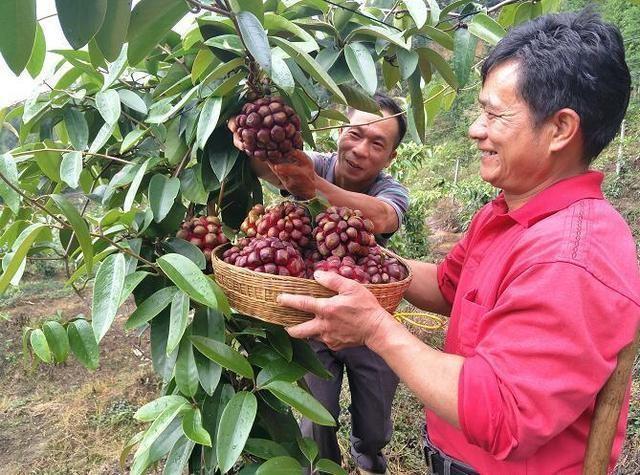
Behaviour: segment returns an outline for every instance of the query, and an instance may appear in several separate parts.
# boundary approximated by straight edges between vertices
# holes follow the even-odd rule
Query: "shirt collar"
[[[590,198],[595,199],[604,199],[601,188],[604,175],[598,171],[591,170],[582,174],[559,181],[537,194],[524,205],[512,212],[508,212],[503,192],[492,202],[493,212],[496,215],[508,216],[524,227],[529,227],[544,218],[566,208],[577,201]]]

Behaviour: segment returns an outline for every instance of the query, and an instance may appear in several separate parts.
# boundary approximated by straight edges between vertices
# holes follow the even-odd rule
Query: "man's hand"
[[[312,199],[316,194],[316,181],[318,177],[315,171],[314,166],[312,161],[303,151],[295,149],[291,155],[291,161],[287,163],[273,164],[269,162],[269,166],[279,180],[283,187],[293,195],[302,199]]]
[[[394,318],[380,306],[373,294],[361,284],[331,272],[315,271],[314,278],[322,285],[339,293],[335,296],[330,298],[316,298],[300,295],[282,294],[277,298],[280,304],[315,314],[315,318],[307,322],[287,328],[287,332],[294,338],[313,338],[323,342],[332,350],[337,350],[348,347],[366,345],[375,335],[383,319]]]

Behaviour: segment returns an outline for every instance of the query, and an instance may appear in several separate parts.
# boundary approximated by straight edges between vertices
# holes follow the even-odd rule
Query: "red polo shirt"
[[[532,474],[581,473],[595,397],[615,368],[619,351],[631,342],[640,321],[640,281],[635,244],[628,226],[623,219],[603,197],[601,190],[602,173],[591,171],[559,182],[540,193],[519,209],[509,213],[502,195],[481,209],[474,218],[466,235],[438,268],[439,290],[453,306],[444,351],[465,357],[459,383],[459,405],[460,431],[427,410],[428,432],[434,444],[446,453],[487,474]],[[625,432],[629,394],[628,390],[611,457],[611,467],[619,455]]]

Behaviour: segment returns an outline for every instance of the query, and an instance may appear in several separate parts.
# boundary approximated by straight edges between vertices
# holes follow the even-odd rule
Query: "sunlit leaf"
[[[97,272],[93,289],[92,318],[92,326],[97,340],[99,343],[110,327],[115,317],[120,304],[125,278],[125,256],[121,253],[109,255],[100,265]]]

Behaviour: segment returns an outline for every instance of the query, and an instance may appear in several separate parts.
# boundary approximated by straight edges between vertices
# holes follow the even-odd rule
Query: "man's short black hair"
[[[406,133],[407,127],[407,123],[404,112],[398,103],[392,97],[380,92],[376,92],[373,97],[376,102],[382,111],[386,111],[391,115],[395,115],[395,118],[398,124],[398,138],[393,147],[394,151],[402,141]],[[355,109],[349,108],[348,114],[350,117]]]
[[[508,61],[515,61],[519,66],[518,93],[529,106],[533,114],[536,126],[562,108],[570,108],[580,116],[584,145],[584,160],[589,164],[614,137],[620,126],[628,105],[631,87],[630,73],[626,63],[623,42],[619,30],[613,25],[603,22],[598,14],[588,8],[578,13],[566,13],[545,15],[514,28],[493,49],[483,64],[481,73],[483,82],[493,68]]]

